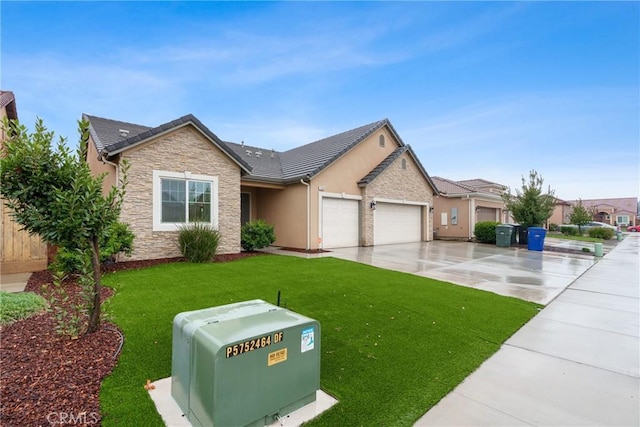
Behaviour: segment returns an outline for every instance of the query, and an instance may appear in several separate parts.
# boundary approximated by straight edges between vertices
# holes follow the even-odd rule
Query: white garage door
[[[329,198],[326,197],[322,199],[322,248],[333,248],[359,246],[359,200]]]
[[[374,213],[374,245],[413,242],[421,241],[421,206],[399,204],[383,203],[377,203],[376,209]]]

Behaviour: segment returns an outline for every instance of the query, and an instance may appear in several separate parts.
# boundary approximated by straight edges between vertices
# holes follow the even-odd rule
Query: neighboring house
[[[1,234],[0,251],[0,273],[5,274],[31,272],[46,269],[47,265],[47,247],[37,235],[32,236],[27,232],[21,230],[21,226],[14,221],[11,216],[11,210],[5,206],[4,199],[0,199]],[[0,91],[0,120],[6,118],[16,120],[18,116],[14,94],[9,91]],[[3,127],[0,136],[0,148],[8,136]]]
[[[627,198],[593,199],[582,200],[583,206],[594,213],[593,220],[617,226],[618,225],[623,226],[636,225],[638,213],[638,198],[631,197]],[[569,201],[574,206],[577,202],[577,200]]]
[[[477,222],[486,221],[509,222],[509,216],[501,196],[506,187],[500,184],[481,179],[455,181],[439,177],[432,177],[440,193],[434,202],[434,235],[439,239],[458,239],[471,240],[474,236],[474,227]]]
[[[555,207],[551,217],[548,219],[547,224],[554,224],[559,225],[566,224],[570,223],[570,216],[573,208],[572,204],[562,199],[556,198]]]
[[[385,119],[284,152],[223,141],[191,114],[154,128],[86,115],[82,116],[89,121],[91,141],[87,157],[94,173],[107,173],[104,185],[105,191],[118,181],[123,159],[129,163],[129,181],[121,216],[122,221],[129,223],[135,235],[133,260],[178,256],[177,231],[181,225],[198,220],[210,223],[221,232],[220,253],[240,252],[240,228],[243,223],[260,218],[274,225],[278,246],[313,250],[329,248],[432,240],[432,201],[438,190],[410,147],[404,144],[389,121]]]

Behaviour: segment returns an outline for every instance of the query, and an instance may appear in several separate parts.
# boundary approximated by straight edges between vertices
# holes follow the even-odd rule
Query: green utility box
[[[511,238],[513,231],[514,226],[505,224],[501,224],[496,226],[496,245],[499,247],[510,247],[511,243]]]
[[[178,314],[173,321],[172,374],[171,395],[193,426],[264,426],[285,415],[314,401],[320,385],[320,326],[317,321],[261,300],[254,300]]]

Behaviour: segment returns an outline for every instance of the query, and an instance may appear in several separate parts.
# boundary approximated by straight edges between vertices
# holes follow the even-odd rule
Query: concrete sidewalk
[[[11,292],[21,292],[25,290],[25,287],[32,273],[27,273],[5,274],[0,275],[0,291]]]
[[[415,426],[446,425],[450,426],[551,425],[600,425],[639,426],[640,419],[640,235],[630,234],[605,257],[575,281],[532,320],[507,341],[501,349],[418,421]]]

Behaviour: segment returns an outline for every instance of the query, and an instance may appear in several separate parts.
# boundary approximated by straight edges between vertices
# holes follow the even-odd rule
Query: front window
[[[189,172],[180,173],[161,171],[154,171],[154,231],[174,231],[181,225],[196,222],[202,222],[217,226],[217,177],[190,174]]]
[[[617,224],[620,225],[625,225],[629,224],[629,216],[627,215],[618,215],[617,218]]]

